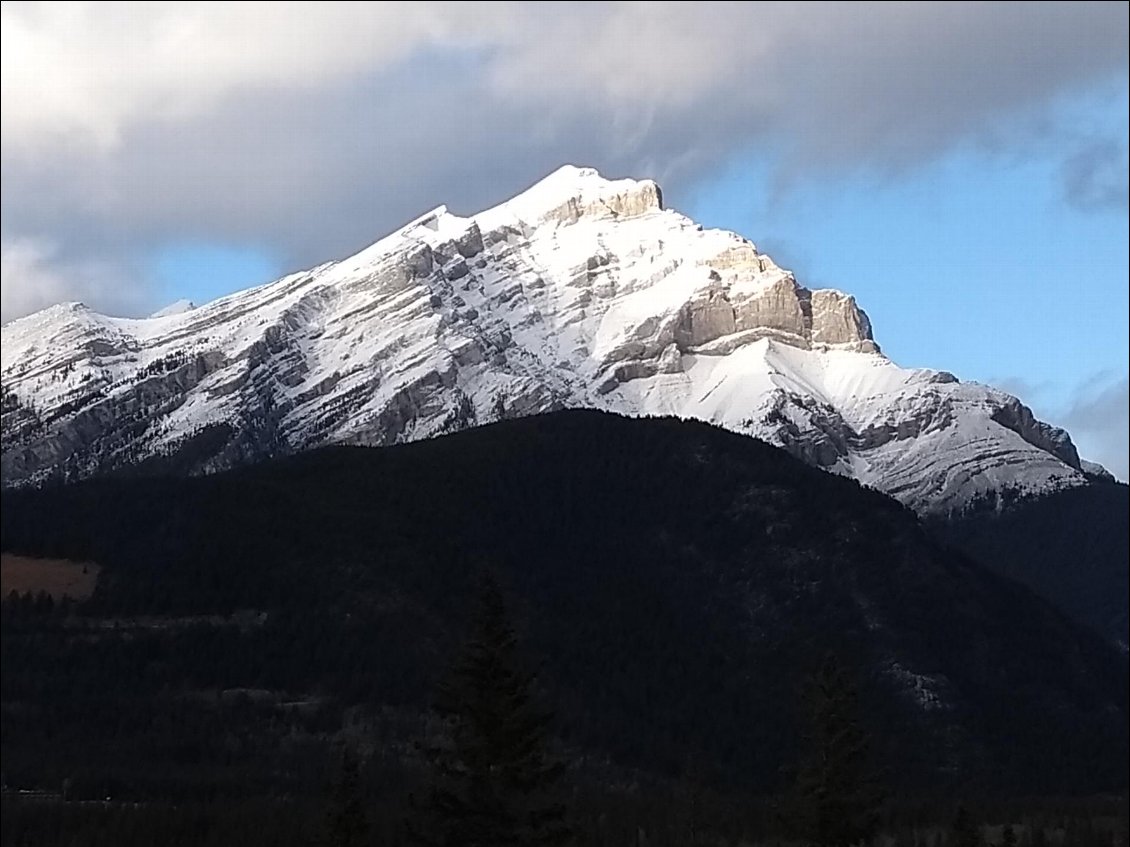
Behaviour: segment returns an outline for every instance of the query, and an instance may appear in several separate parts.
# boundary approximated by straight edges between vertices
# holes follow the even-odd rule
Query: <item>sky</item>
[[[852,293],[871,317],[880,346],[897,363],[945,370],[1012,391],[1045,419],[1068,428],[1084,454],[1127,479],[1128,311],[1128,3],[669,3],[654,4],[2,3],[0,166],[0,319],[5,322],[61,300],[80,300],[107,314],[144,315],[180,298],[203,301],[359,250],[409,219],[442,203],[465,215],[501,201],[565,163],[598,167],[608,177],[651,177],[663,185],[665,202],[704,223],[746,235],[808,287],[836,287]]]

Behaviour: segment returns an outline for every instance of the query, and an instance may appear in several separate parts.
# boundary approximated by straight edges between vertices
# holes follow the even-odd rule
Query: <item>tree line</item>
[[[850,669],[830,652],[805,680],[801,702],[804,731],[800,756],[787,771],[787,790],[762,804],[760,832],[743,832],[733,841],[718,807],[701,803],[700,774],[688,773],[674,791],[691,814],[672,827],[661,815],[636,817],[634,830],[620,826],[620,839],[581,823],[586,799],[569,777],[578,767],[553,734],[553,717],[509,615],[503,592],[494,576],[483,575],[467,635],[435,689],[431,714],[412,750],[420,765],[415,790],[398,799],[380,798],[363,777],[365,739],[344,735],[337,745],[335,772],[327,800],[246,798],[238,803],[180,804],[162,810],[162,804],[69,801],[65,795],[24,797],[5,792],[3,844],[132,845],[157,836],[167,844],[318,844],[327,847],[377,847],[381,845],[418,845],[425,847],[549,847],[590,844],[659,845],[787,844],[808,847],[852,847],[882,843],[907,847],[1126,847],[1126,816],[1062,817],[1049,831],[1045,821],[987,826],[962,802],[948,819],[905,813],[901,822],[889,812],[887,777],[874,763]],[[24,597],[10,600],[22,608]]]

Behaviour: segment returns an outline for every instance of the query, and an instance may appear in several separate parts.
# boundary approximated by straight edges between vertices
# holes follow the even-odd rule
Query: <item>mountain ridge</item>
[[[1060,490],[1038,496],[1011,500],[1002,508],[974,508],[945,520],[927,520],[932,531],[996,572],[1027,585],[1077,621],[1088,626],[1125,652],[1130,641],[1127,600],[1130,595],[1130,526],[1126,517],[1130,512],[1130,486],[1100,476],[1089,485]]]
[[[808,289],[741,235],[704,228],[663,205],[661,188],[651,180],[607,180],[591,169],[566,166],[509,201],[471,217],[458,217],[440,205],[355,255],[175,314],[139,320],[109,318],[72,303],[54,307],[3,326],[3,483],[8,486],[85,476],[183,450],[206,431],[227,438],[192,468],[197,473],[328,443],[386,444],[428,437],[496,419],[579,406],[636,414],[699,418],[782,446],[810,463],[887,491],[922,513],[958,512],[973,499],[1010,490],[1038,493],[1086,484],[1088,477],[1068,433],[1039,421],[1016,397],[936,371],[898,368],[880,352],[866,314],[849,294],[831,289]]]

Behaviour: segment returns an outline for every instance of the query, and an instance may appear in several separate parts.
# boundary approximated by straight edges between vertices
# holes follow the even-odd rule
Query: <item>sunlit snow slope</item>
[[[56,476],[81,477],[164,455],[199,472],[332,442],[382,444],[428,437],[504,417],[574,406],[699,418],[781,445],[809,462],[885,490],[920,511],[949,512],[981,494],[1040,491],[1080,484],[1086,479],[1068,434],[1040,422],[1014,397],[937,371],[901,369],[880,354],[866,316],[851,297],[835,290],[808,290],[738,234],[704,228],[664,205],[653,181],[606,180],[593,170],[565,166],[508,203],[465,219],[439,207],[356,255],[194,308],[179,306],[142,320],[105,317],[77,304],[58,305],[2,327],[3,483],[16,486]]]

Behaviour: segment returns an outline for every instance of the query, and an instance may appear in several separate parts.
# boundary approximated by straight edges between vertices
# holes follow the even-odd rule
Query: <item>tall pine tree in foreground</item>
[[[335,788],[332,804],[327,819],[325,841],[326,847],[362,847],[367,843],[368,823],[361,797],[359,764],[353,753],[347,747],[343,752],[340,772]]]
[[[956,810],[952,824],[949,842],[950,847],[982,847],[983,843],[980,828],[976,823],[973,816],[964,804],[959,804]]]
[[[814,847],[851,847],[869,842],[876,834],[883,794],[870,764],[868,738],[859,723],[857,693],[848,674],[835,657],[830,654],[805,686],[804,699],[807,728],[793,792],[787,807],[789,821],[799,837]]]
[[[534,701],[534,678],[520,666],[516,636],[509,622],[501,592],[495,580],[484,577],[468,640],[439,691],[437,710],[445,725],[442,741],[428,750],[434,780],[428,795],[413,811],[412,832],[420,842],[443,847],[496,847],[552,845],[563,844],[569,836],[563,806],[557,801],[554,789],[564,768],[547,753],[548,715],[538,709]]]

